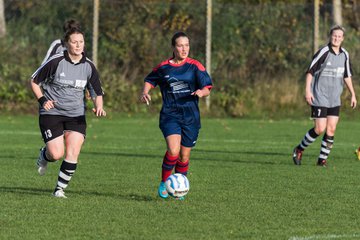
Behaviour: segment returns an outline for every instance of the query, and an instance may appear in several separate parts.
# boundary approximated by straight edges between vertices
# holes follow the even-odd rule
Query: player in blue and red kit
[[[163,159],[162,170],[162,179],[158,189],[158,193],[161,198],[167,198],[168,194],[164,183],[171,174],[174,168],[176,173],[187,175],[191,149],[195,146],[201,126],[200,121],[200,114],[198,104],[199,98],[208,96],[212,87],[212,80],[201,63],[188,57],[190,48],[190,42],[188,36],[182,32],[178,32],[172,37],[173,57],[162,62],[146,77],[143,90],[141,97],[142,102],[149,104],[152,99],[148,92],[159,84],[162,96],[163,104],[160,114],[159,126],[165,138],[167,145],[167,150]]]

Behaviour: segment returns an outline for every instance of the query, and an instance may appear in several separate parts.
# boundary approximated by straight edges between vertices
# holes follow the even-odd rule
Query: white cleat
[[[38,168],[38,171],[39,175],[44,175],[47,169],[47,166],[48,162],[44,159],[43,155],[43,151],[46,149],[44,147],[40,149],[40,153],[36,164]]]
[[[53,193],[53,195],[54,197],[59,198],[68,198],[65,196],[65,192],[61,189],[56,191]]]

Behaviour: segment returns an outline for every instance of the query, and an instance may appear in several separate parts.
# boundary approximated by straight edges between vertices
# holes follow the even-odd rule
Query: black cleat
[[[295,165],[301,165],[301,163],[303,151],[299,149],[296,146],[293,151],[293,160]]]
[[[318,166],[327,167],[327,162],[324,158],[323,160],[318,160],[317,165]]]

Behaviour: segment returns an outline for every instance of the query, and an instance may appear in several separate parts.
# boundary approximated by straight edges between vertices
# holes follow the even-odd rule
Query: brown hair
[[[77,20],[71,19],[66,21],[65,20],[63,27],[63,32],[65,33],[72,28],[74,28],[81,29],[81,25],[80,24]]]
[[[171,43],[174,48],[176,44],[176,39],[180,37],[186,37],[190,40],[188,36],[187,37],[186,33],[182,32],[178,32],[174,34],[171,40]]]
[[[84,33],[79,29],[77,28],[71,28],[65,32],[63,40],[65,43],[69,41],[71,35],[75,33],[78,33],[83,35],[85,39]]]
[[[335,30],[340,30],[344,33],[342,34],[345,35],[345,28],[339,25],[335,25],[331,27],[329,34],[329,36],[331,36]]]

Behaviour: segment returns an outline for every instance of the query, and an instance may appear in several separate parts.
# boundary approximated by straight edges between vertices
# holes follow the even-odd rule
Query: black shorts
[[[62,116],[56,115],[40,115],[39,118],[39,125],[43,139],[45,143],[64,134],[64,131],[73,131],[78,132],[84,135],[85,138],[86,134],[86,121],[85,116],[71,117]]]
[[[331,108],[324,107],[312,106],[311,107],[311,118],[326,118],[328,116],[339,116],[340,108],[340,106],[335,107]]]

